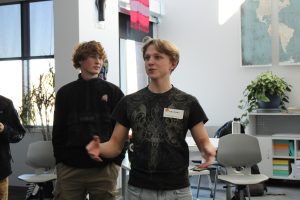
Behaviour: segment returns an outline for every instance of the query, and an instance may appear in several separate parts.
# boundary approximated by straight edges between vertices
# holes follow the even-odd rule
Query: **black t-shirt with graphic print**
[[[188,172],[189,158],[189,150],[185,139],[188,129],[190,129],[199,122],[205,122],[208,120],[205,113],[195,97],[181,91],[174,87],[168,91],[161,94],[152,93],[147,87],[133,94],[127,96],[122,99],[116,107],[113,113],[113,118],[118,122],[128,128],[132,128],[132,138],[130,142],[133,144],[133,152],[130,152],[131,172],[130,170],[129,184],[137,187],[150,189],[165,190],[179,189],[189,186]]]

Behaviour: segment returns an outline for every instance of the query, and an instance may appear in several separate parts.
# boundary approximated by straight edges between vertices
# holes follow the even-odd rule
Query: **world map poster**
[[[272,66],[272,9],[271,0],[246,0],[241,7],[241,37],[242,53],[242,66]]]
[[[241,7],[241,22],[242,66],[271,66],[272,64],[272,46],[278,47],[278,49],[273,49],[273,51],[279,52],[273,55],[279,55],[273,60],[280,65],[299,65],[300,61],[300,0],[246,0]],[[278,41],[278,45],[272,45],[272,40],[276,36],[274,41]],[[272,12],[272,5],[276,6],[275,13]],[[274,27],[272,27],[272,20],[277,19],[273,23]]]
[[[278,11],[278,21],[279,43],[279,65],[291,65],[300,63],[300,0],[279,0]]]

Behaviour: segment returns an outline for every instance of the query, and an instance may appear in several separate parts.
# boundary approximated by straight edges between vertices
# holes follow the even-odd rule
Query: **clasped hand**
[[[93,136],[93,141],[92,139],[86,147],[86,149],[90,157],[94,160],[99,161],[103,161],[100,157],[100,142],[101,142],[99,137],[97,136]]]
[[[3,133],[4,131],[4,124],[0,122],[0,133]]]

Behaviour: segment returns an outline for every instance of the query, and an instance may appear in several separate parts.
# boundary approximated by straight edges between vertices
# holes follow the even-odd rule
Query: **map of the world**
[[[273,41],[278,41],[278,49],[273,49],[273,50],[278,51],[278,57],[277,62],[282,65],[296,64],[300,62],[300,0],[246,0],[243,4],[241,8],[242,53],[242,66],[272,66],[272,48],[274,45],[272,42],[274,37],[279,40],[275,40]],[[277,6],[276,13],[272,10],[272,2]],[[272,27],[272,20],[276,19],[276,26]]]

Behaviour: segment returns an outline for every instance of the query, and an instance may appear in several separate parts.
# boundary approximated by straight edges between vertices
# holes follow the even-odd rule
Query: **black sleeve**
[[[9,143],[16,143],[22,140],[26,132],[24,128],[21,124],[18,113],[17,112],[13,105],[12,101],[8,101],[8,103],[5,110],[5,114],[7,118],[6,118],[4,122],[2,122],[4,125],[4,133],[3,135],[5,138],[6,136]]]
[[[191,103],[190,110],[190,114],[188,122],[188,128],[190,129],[197,124],[197,123],[202,122],[205,124],[208,120],[208,119],[203,109],[196,98],[194,98],[194,99]]]
[[[119,103],[117,105],[112,114],[112,118],[119,123],[128,128],[132,128],[130,127],[130,123],[127,117],[127,105],[128,95],[127,97],[123,97]]]
[[[52,135],[52,139],[54,154],[55,157],[57,162],[62,161],[61,156],[63,156],[64,148],[66,143],[67,137],[64,133],[64,130],[66,122],[65,120],[66,118],[64,114],[66,108],[64,108],[64,99],[61,91],[58,91],[56,95],[55,105],[54,116],[53,128]]]
[[[112,111],[113,113],[113,111],[116,107],[120,101],[124,96],[124,93],[118,88],[117,87],[114,91],[114,92],[111,105]],[[116,121],[112,116],[111,120],[112,119],[113,126],[115,126]]]
[[[113,99],[114,101],[113,102],[115,108],[116,106],[119,102],[124,96],[124,93],[118,88],[115,92],[114,98]]]

